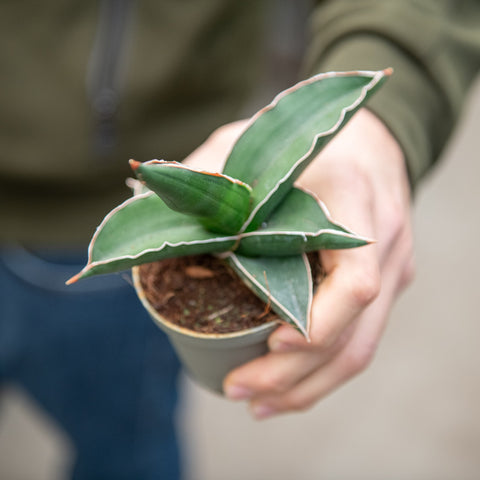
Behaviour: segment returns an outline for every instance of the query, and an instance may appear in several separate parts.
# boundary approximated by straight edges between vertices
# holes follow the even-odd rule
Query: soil
[[[196,332],[222,334],[254,327],[272,321],[279,320],[275,313],[270,310],[270,306],[266,304],[248,289],[228,265],[220,259],[209,255],[199,255],[168,259],[140,266],[140,279],[148,300],[159,313],[173,323]],[[322,274],[317,254],[310,254],[309,259],[312,269],[313,278],[318,280]]]

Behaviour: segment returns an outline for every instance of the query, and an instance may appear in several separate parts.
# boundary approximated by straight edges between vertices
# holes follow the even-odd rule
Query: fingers
[[[338,342],[327,350],[304,350],[282,353],[270,353],[236,369],[228,375],[224,383],[224,389],[226,396],[233,400],[246,400],[262,394],[275,393],[282,393],[292,388],[322,366],[330,361],[331,357],[341,350],[349,338],[345,334]]]
[[[366,331],[362,323],[358,328],[350,342],[329,362],[322,367],[318,369],[291,388],[279,394],[269,394],[253,397],[250,406],[253,415],[258,419],[263,419],[275,415],[292,411],[303,411],[311,407],[319,400],[323,398],[343,384],[348,380],[363,371],[369,364],[373,356],[379,336],[371,331]]]
[[[314,371],[319,369],[333,357],[343,345],[351,330],[351,324],[359,314],[376,296],[380,288],[379,273],[369,265],[375,264],[375,251],[366,252],[359,254],[330,252],[331,260],[328,265],[329,271],[323,283],[316,294],[312,312],[311,343],[306,342],[292,327],[281,328],[271,336],[269,343],[272,353],[237,369],[228,376],[225,383],[225,392],[231,399],[246,399],[266,393],[280,393],[290,389],[307,377]]]
[[[224,389],[226,396],[233,400],[241,400],[250,399],[256,396],[266,393],[277,394],[288,390],[308,376],[322,365],[322,352],[314,353],[313,352],[301,352],[281,353],[270,353],[253,361],[229,374],[224,383]]]
[[[320,285],[315,295],[312,307],[312,323],[310,332],[311,340],[309,344],[295,331],[287,327],[283,327],[274,332],[269,339],[270,350],[278,352],[299,348],[312,349],[328,349],[334,344],[345,329],[356,317],[361,311],[375,299],[380,290],[380,275],[375,244],[355,251],[328,251],[322,253],[322,262],[325,266],[326,276]]]
[[[401,234],[382,266],[383,275],[382,288],[373,301],[374,292],[371,286],[346,302],[345,298],[351,291],[342,286],[350,269],[344,274],[334,260],[330,265],[333,269],[327,276],[332,283],[325,286],[325,291],[318,293],[313,323],[316,336],[309,345],[291,327],[283,327],[272,335],[270,343],[273,347],[280,338],[282,342],[289,342],[290,351],[285,347],[283,353],[272,353],[232,372],[226,382],[227,396],[239,386],[240,396],[230,395],[234,399],[249,399],[252,412],[256,418],[261,419],[285,412],[305,410],[366,368],[372,360],[385,326],[387,318],[396,295],[403,286],[412,268],[411,244]],[[332,296],[330,310],[324,311],[328,304],[326,300],[336,288],[343,292],[338,297]],[[331,344],[321,338],[324,334],[334,336],[335,340]],[[338,315],[336,324],[329,315]],[[342,323],[345,328],[338,328]]]
[[[233,399],[244,399],[270,393],[282,393],[291,389],[331,360],[344,344],[352,329],[352,323],[366,306],[372,302],[380,290],[380,275],[375,244],[355,250],[331,251],[322,252],[322,261],[327,275],[316,293],[312,308],[312,324],[310,332],[310,344],[293,329],[288,327],[278,329],[270,338],[269,343],[272,353],[232,372],[225,381],[225,393]],[[367,230],[373,230],[370,218],[365,210],[361,209],[357,213],[357,219],[362,218]]]
[[[401,151],[385,129],[381,129],[380,135],[388,145],[393,141],[395,149],[381,148],[366,135],[362,125],[369,120],[368,114],[346,131],[342,141],[333,142],[304,173],[299,182],[319,195],[330,209],[334,218],[360,234],[377,240],[376,244],[351,250],[322,251],[321,258],[326,275],[315,295],[312,309],[311,342],[309,343],[291,327],[280,327],[269,338],[271,353],[231,372],[225,382],[226,393],[232,398],[249,400],[254,416],[261,418],[288,411],[304,410],[366,368],[373,357],[395,297],[412,278],[413,270],[408,188]],[[391,162],[389,157],[394,157],[399,161]],[[371,126],[375,132],[377,127],[375,123]],[[351,150],[355,144],[359,149]]]
[[[352,324],[353,331],[349,339],[337,353],[327,362],[319,368],[314,370],[291,388],[279,393],[260,394],[252,398],[250,408],[254,416],[258,419],[263,419],[275,415],[292,411],[302,411],[311,407],[317,402],[338,388],[350,379],[364,371],[372,361],[385,326],[386,321],[395,293],[395,282],[391,282],[374,303],[364,310],[356,323]]]
[[[278,379],[279,383],[275,385],[273,378],[270,383],[271,389],[261,388],[254,382],[249,384],[251,401],[250,406],[253,414],[256,418],[261,419],[285,412],[305,410],[353,377],[362,372],[372,361],[382,334],[393,302],[401,286],[403,274],[399,275],[395,272],[401,272],[410,251],[406,243],[400,241],[392,251],[392,253],[384,267],[386,274],[382,285],[382,289],[376,300],[363,310],[342,334],[334,350],[316,355],[319,360],[318,368],[310,368],[305,376],[296,375],[296,382],[289,383],[285,378]],[[309,352],[313,355],[312,351],[301,350],[302,355],[292,362],[299,371],[303,368],[300,358],[306,359],[305,353]],[[244,384],[247,379],[248,372],[244,369]],[[290,362],[294,358],[295,352],[290,352]],[[262,376],[267,377],[269,372],[263,371]]]

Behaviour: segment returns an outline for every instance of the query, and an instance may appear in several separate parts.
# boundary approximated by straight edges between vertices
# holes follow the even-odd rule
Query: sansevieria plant
[[[153,160],[142,163],[130,159],[133,171],[146,188],[111,211],[97,229],[90,244],[88,262],[82,271],[66,283],[72,283],[81,278],[123,270],[140,264],[173,257],[209,253],[221,256],[255,294],[270,305],[277,315],[308,337],[310,311],[313,293],[312,273],[305,252],[321,250],[358,247],[368,244],[369,240],[355,234],[332,220],[323,204],[311,194],[294,186],[294,182],[326,144],[333,138],[390,73],[390,69],[382,71],[341,72],[321,74],[301,82],[281,93],[267,106],[255,114],[230,151],[222,174],[199,171],[175,162]]]

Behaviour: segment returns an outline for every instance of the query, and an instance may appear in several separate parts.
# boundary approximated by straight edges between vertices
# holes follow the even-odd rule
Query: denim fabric
[[[20,384],[69,434],[77,450],[77,456],[72,475],[75,480],[113,480],[134,479],[171,480],[179,478],[179,453],[174,428],[174,413],[177,396],[176,390],[178,362],[165,336],[152,322],[137,299],[134,290],[123,275],[104,276],[85,280],[70,287],[64,287],[65,280],[78,271],[84,260],[79,254],[69,252],[32,254],[23,248],[0,249],[0,381]]]

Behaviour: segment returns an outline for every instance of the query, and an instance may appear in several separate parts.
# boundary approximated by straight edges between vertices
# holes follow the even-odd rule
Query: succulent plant
[[[335,72],[317,75],[282,92],[268,105],[255,114],[230,151],[222,174],[196,170],[175,162],[153,160],[142,163],[130,159],[131,167],[145,187],[145,192],[134,196],[112,210],[98,227],[90,243],[88,263],[83,270],[66,283],[72,283],[81,278],[128,269],[136,265],[172,257],[210,253],[220,255],[256,295],[269,304],[278,316],[295,327],[307,337],[313,292],[311,271],[305,252],[327,249],[353,248],[365,245],[370,242],[332,220],[323,204],[310,193],[294,186],[294,182],[316,156],[391,73],[389,69],[381,71]]]

